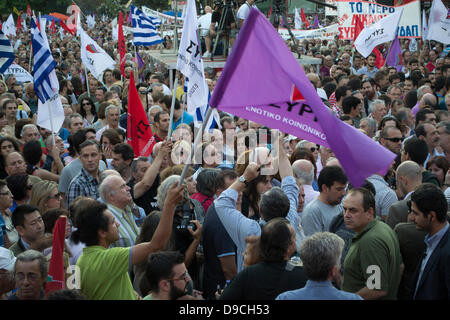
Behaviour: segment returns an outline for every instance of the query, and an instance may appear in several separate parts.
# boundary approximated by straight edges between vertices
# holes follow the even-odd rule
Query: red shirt
[[[210,205],[213,203],[214,199],[215,198],[209,197],[207,196],[198,192],[191,196],[191,198],[196,200],[199,201],[202,205],[205,211],[205,215]]]

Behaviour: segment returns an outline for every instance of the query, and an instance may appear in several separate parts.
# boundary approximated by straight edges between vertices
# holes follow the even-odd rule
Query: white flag
[[[89,29],[93,29],[94,28],[96,24],[95,17],[91,15],[90,14],[87,18],[87,24]]]
[[[13,16],[14,15],[10,14],[6,22],[3,23],[2,28],[3,33],[7,36],[11,35],[16,36],[16,29]]]
[[[299,8],[295,8],[295,21],[294,19],[295,24],[294,28],[297,29],[301,29],[302,22],[301,19],[298,9]]]
[[[187,93],[187,108],[189,113],[194,114],[196,107],[205,106],[208,104],[208,87],[205,80],[203,62],[201,52],[201,47],[199,43],[197,35],[198,27],[196,8],[194,0],[188,0],[186,12],[186,16],[182,32],[182,35],[179,48],[177,64],[177,69],[187,77],[189,78]]]
[[[450,44],[450,19],[448,19],[448,10],[442,2],[441,0],[433,0],[432,6],[430,10],[430,14],[428,24],[427,40],[433,40],[438,41],[444,44]]]
[[[14,62],[4,71],[4,75],[13,74],[18,82],[20,83],[29,82],[33,82],[33,77],[30,73],[20,66]]]
[[[94,40],[90,38],[82,28],[80,28],[81,52],[81,59],[83,64],[88,68],[95,78],[99,78],[100,74],[107,69],[113,69],[116,63]]]
[[[387,42],[392,41],[395,37],[397,33],[397,30],[400,19],[403,12],[403,7],[401,9],[391,14],[376,22],[369,26],[367,26],[362,30],[357,38],[354,43],[354,45],[358,52],[365,58],[370,55],[370,54],[377,45]]]
[[[425,10],[423,10],[422,19],[422,38],[423,40],[427,40],[428,27],[426,17]]]
[[[418,46],[417,42],[415,38],[411,38],[410,41],[409,46],[409,50],[410,52],[414,52],[417,51],[418,47]]]

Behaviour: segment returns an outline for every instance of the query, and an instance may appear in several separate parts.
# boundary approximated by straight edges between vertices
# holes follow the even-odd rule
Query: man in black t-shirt
[[[212,54],[212,39],[216,37],[216,33],[218,30],[222,14],[226,13],[225,19],[223,25],[222,33],[229,41],[229,47],[233,46],[236,36],[237,32],[235,20],[234,15],[234,8],[228,6],[220,1],[216,1],[213,13],[212,12],[211,23],[209,29],[205,38],[206,51],[203,55],[203,58],[211,58]]]

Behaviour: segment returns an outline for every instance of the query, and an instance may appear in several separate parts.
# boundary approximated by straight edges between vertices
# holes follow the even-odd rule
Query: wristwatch
[[[245,186],[248,186],[248,182],[245,177],[244,175],[243,175],[239,177],[239,182],[241,182],[245,184]]]

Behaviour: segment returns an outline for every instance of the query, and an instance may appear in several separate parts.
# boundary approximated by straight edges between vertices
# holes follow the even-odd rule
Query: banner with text
[[[315,39],[328,40],[334,40],[335,36],[339,36],[339,24],[334,24],[327,27],[313,30],[297,30],[293,29],[291,30],[295,38],[301,40]],[[279,28],[278,32],[284,40],[290,39],[289,31],[285,28]]]
[[[420,2],[417,0],[401,6],[394,7],[381,5],[373,2],[361,1],[337,0],[339,29],[340,33],[340,39],[352,40],[354,37],[356,18],[358,15],[365,26],[370,25],[375,22],[380,20],[387,15],[395,12],[402,8],[404,9],[397,32],[399,38],[419,38],[422,34],[421,29]]]
[[[326,6],[325,9],[325,16],[337,16],[338,14],[338,13],[337,9],[334,9]],[[337,6],[337,0],[326,0],[325,3],[335,6]]]

